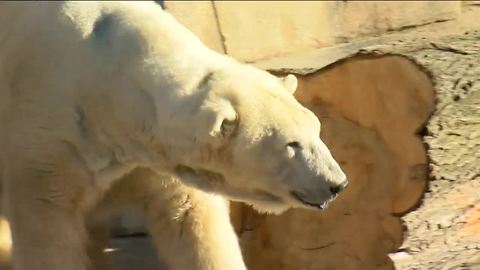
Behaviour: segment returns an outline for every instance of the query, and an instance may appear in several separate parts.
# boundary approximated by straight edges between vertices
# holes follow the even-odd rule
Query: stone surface
[[[335,19],[339,26],[339,31],[337,35],[337,40],[350,40],[353,38],[392,31],[436,22],[449,20],[457,18],[460,14],[461,10],[461,1],[364,1],[345,1],[338,4],[342,3],[341,11]]]
[[[225,38],[225,46],[228,54],[240,60],[250,61],[310,48],[330,46],[335,43],[332,31],[332,20],[333,14],[329,11],[335,7],[337,3],[319,1],[306,4],[290,1],[271,2],[267,1],[253,1],[248,4],[232,1],[215,1],[214,4],[217,9],[220,28]]]
[[[288,54],[284,56],[277,57],[256,61],[252,64],[260,68],[282,73],[292,72],[296,74],[305,75],[315,72],[329,65],[358,53],[368,47],[368,52],[381,54],[390,53],[395,53],[393,47],[383,46],[383,44],[391,44],[398,41],[415,39],[415,42],[410,42],[412,46],[419,48],[435,47],[429,41],[434,40],[441,36],[456,35],[476,29],[480,27],[478,20],[480,13],[480,6],[463,5],[461,16],[455,20],[443,21],[416,27],[407,28],[387,33],[383,33],[377,36],[369,36],[360,38],[356,38],[348,42],[333,46]]]
[[[480,269],[480,213],[478,205],[480,201],[480,68],[479,64],[480,54],[480,31],[469,31],[460,35],[440,38],[434,41],[434,49],[415,50],[408,53],[413,59],[428,69],[435,81],[437,97],[436,109],[427,126],[425,140],[428,145],[432,179],[421,208],[407,215],[404,219],[408,229],[408,237],[402,247],[413,255],[409,258],[401,259],[396,262],[398,269]]]
[[[164,6],[165,10],[175,16],[179,22],[188,28],[194,33],[210,48],[221,53],[225,53],[222,38],[218,27],[218,23],[212,1],[164,1]]]
[[[445,1],[441,2],[429,1],[385,2],[365,1],[340,1],[332,2],[324,1],[303,3],[296,1],[289,1],[269,2],[265,1],[251,2],[247,5],[239,2],[221,1],[213,1],[217,11],[221,34],[225,37],[225,45],[227,53],[240,60],[250,62],[295,52],[300,52],[317,48],[329,46],[351,40],[358,37],[376,35],[390,31],[454,19],[458,17],[461,11],[461,3],[457,1]]]

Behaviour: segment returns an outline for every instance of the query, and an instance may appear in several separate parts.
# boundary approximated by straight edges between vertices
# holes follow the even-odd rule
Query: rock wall
[[[346,1],[312,1],[307,3],[298,1],[252,1],[247,4],[234,1],[165,1],[164,5],[166,10],[174,15],[185,25],[198,35],[205,43],[215,50],[226,53],[242,61],[251,62],[295,52],[330,46],[360,37],[378,35],[384,33],[458,18],[462,11],[462,1],[456,1]]]
[[[396,261],[399,269],[480,269],[480,101],[480,31],[467,31],[453,36],[441,37],[430,41],[419,48],[418,40],[410,44],[417,44],[406,50],[406,54],[428,70],[434,80],[437,100],[434,113],[428,123],[424,133],[429,155],[432,180],[421,207],[403,218],[408,229],[408,236]]]

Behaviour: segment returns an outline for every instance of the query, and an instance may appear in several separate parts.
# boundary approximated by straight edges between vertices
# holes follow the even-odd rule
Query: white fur
[[[115,208],[115,204],[101,199],[111,197],[113,202],[124,195],[114,187],[122,183],[133,188],[125,190],[126,197],[147,194],[152,198],[143,208],[160,255],[167,261],[181,253],[187,259],[170,261],[171,269],[244,269],[237,241],[229,223],[227,209],[222,199],[213,194],[248,203],[261,211],[280,212],[290,207],[323,207],[335,197],[330,188],[346,184],[345,176],[319,137],[320,125],[317,118],[291,96],[297,83],[294,76],[279,79],[265,72],[243,64],[209,50],[196,37],[153,2],[9,2],[0,4],[0,136],[0,171],[5,191],[5,209],[12,228],[14,250],[13,258],[15,269],[42,270],[51,269],[87,270],[93,253],[89,239],[92,229],[84,223],[90,223],[90,216],[98,217],[95,210],[105,204]],[[156,217],[156,210],[165,212],[163,220]],[[182,227],[182,237],[170,239]],[[188,207],[179,198],[188,197]],[[138,170],[149,171],[137,175]]]

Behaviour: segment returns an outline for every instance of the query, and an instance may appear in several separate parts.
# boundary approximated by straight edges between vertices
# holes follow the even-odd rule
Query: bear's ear
[[[293,95],[297,88],[298,84],[297,78],[292,74],[290,74],[282,78],[281,79],[285,87],[289,93]]]
[[[208,110],[207,122],[205,126],[208,128],[208,141],[216,146],[221,146],[226,141],[233,136],[236,131],[239,124],[239,118],[235,110],[232,105],[228,102],[220,102],[211,107],[214,110]]]
[[[230,111],[226,112],[222,112],[217,115],[216,119],[212,128],[209,134],[213,137],[218,139],[225,140],[231,137],[235,132],[237,128],[239,121],[239,119],[237,115],[234,111]]]

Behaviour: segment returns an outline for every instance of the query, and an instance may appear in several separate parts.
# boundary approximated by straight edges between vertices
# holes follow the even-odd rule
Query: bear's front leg
[[[22,149],[11,154],[6,164],[7,169],[5,181],[6,211],[11,226],[13,246],[13,269],[18,270],[83,270],[90,269],[86,254],[86,230],[84,224],[84,214],[96,191],[91,177],[85,168],[81,160],[76,154],[74,149],[67,145],[62,145],[54,148],[50,147],[41,153],[36,152],[22,155]]]
[[[166,186],[164,191],[153,194],[146,205],[146,214],[148,228],[161,259],[172,270],[182,270],[186,269],[199,270],[246,270],[236,235],[230,222],[228,204],[223,198],[202,192],[170,180],[172,182]],[[155,182],[161,182],[157,178]]]

